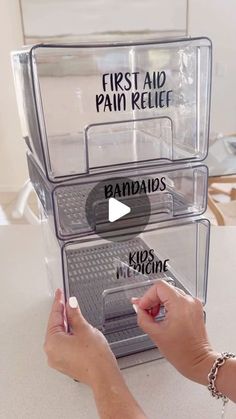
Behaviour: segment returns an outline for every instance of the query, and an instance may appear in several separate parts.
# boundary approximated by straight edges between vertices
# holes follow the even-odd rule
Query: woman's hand
[[[81,313],[75,298],[72,299],[72,304],[74,308],[64,304],[64,298],[61,290],[57,290],[49,319],[48,324],[44,348],[48,358],[48,364],[53,368],[71,377],[91,386],[98,376],[102,376],[104,371],[110,370],[111,372],[118,369],[116,361],[103,334],[89,324],[84,318]],[[74,334],[66,333],[66,313],[67,315],[67,320]]]
[[[202,384],[207,385],[208,381],[207,376],[218,354],[213,351],[209,342],[204,322],[204,318],[203,307],[200,301],[187,295],[181,290],[170,285],[164,281],[159,281],[151,287],[142,298],[132,300],[137,309],[137,317],[140,328],[149,335],[165,357],[175,366],[178,371],[188,378]],[[164,320],[159,321],[155,321],[154,317],[158,314],[161,304],[165,307],[166,314]]]
[[[85,319],[80,311],[76,298],[72,297],[69,304],[65,307],[63,294],[61,290],[57,290],[49,319],[48,324],[44,347],[48,358],[48,362],[51,367],[75,379],[88,385],[92,388],[99,415],[101,419],[106,419],[110,418],[117,419],[123,418],[130,419],[145,419],[146,417],[130,392],[121,374],[114,356],[103,334],[89,324]],[[67,321],[72,330],[72,334],[67,333]]]

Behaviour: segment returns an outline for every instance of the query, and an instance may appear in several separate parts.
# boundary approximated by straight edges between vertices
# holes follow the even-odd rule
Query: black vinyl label
[[[162,192],[166,190],[166,178],[164,177],[159,178],[143,179],[133,181],[129,180],[121,182],[114,182],[104,185],[104,191],[105,199],[114,198],[120,198],[124,197],[131,196],[146,194],[150,194],[158,191]]]
[[[170,260],[169,259],[161,260],[157,260],[154,249],[148,249],[150,250],[134,251],[129,253],[129,262],[127,265],[121,263],[116,269],[116,279],[134,277],[141,274],[147,276],[155,274],[167,272],[169,268],[169,264]]]
[[[96,94],[96,112],[113,112],[129,110],[139,110],[170,107],[173,91],[165,88],[166,84],[167,76],[165,71],[153,71],[144,73],[136,72],[130,72],[104,73],[102,76],[101,83],[102,91],[98,94]]]

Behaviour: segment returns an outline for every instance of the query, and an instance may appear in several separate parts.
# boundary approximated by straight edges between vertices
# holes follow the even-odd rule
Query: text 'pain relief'
[[[144,73],[136,72],[128,72],[106,73],[102,75],[102,92],[96,95],[96,112],[109,112],[124,111],[128,109],[133,110],[139,110],[169,107],[172,100],[173,91],[165,88],[167,76],[165,71],[156,71]]]

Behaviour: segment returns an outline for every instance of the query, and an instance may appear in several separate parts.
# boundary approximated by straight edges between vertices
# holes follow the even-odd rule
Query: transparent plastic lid
[[[58,181],[64,178],[110,170],[166,161],[202,160],[206,157],[208,145],[209,115],[211,79],[211,41],[206,38],[189,39],[162,42],[122,43],[87,45],[37,45],[27,51],[18,52],[13,55],[13,64],[19,105],[24,134],[28,145],[45,171],[50,180]]]

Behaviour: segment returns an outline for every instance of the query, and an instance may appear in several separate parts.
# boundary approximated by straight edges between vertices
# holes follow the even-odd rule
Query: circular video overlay
[[[149,184],[150,180],[138,179],[131,179],[127,177],[117,177],[98,182],[89,193],[86,203],[86,214],[88,222],[91,228],[96,234],[105,239],[116,242],[129,240],[140,234],[145,228],[149,221],[150,213],[150,202],[148,196],[150,186]]]

